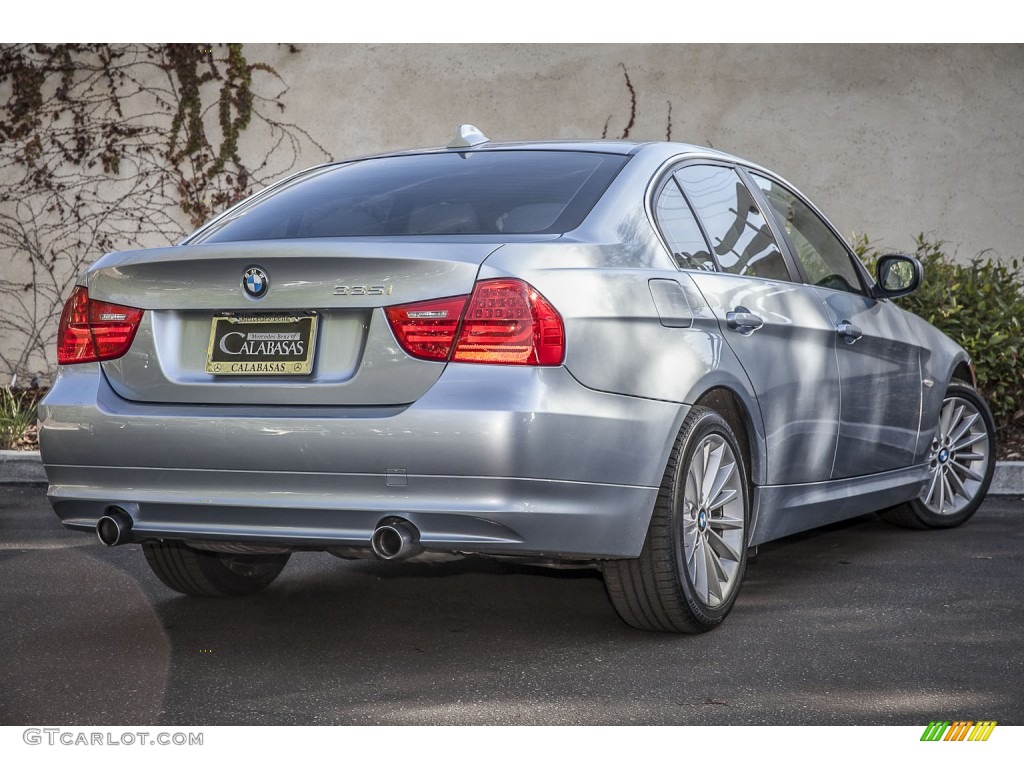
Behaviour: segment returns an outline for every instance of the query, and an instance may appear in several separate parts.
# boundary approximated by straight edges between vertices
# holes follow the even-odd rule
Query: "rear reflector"
[[[397,340],[408,354],[421,359],[477,363],[527,365],[560,365],[565,357],[564,327],[560,315],[532,286],[520,280],[498,279],[477,282],[471,297],[462,296],[387,308],[386,313]]]
[[[62,365],[110,360],[123,356],[130,347],[143,315],[143,310],[90,299],[86,287],[76,286],[64,307],[59,324],[57,350],[58,363]]]

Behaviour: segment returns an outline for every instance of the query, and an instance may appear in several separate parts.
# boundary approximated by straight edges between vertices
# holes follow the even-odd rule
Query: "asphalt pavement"
[[[596,571],[544,569],[481,559],[436,563],[349,562],[321,553],[294,555],[281,577],[263,595],[227,600],[188,598],[169,591],[152,575],[136,545],[105,549],[92,536],[64,531],[50,510],[42,486],[0,485],[0,725],[50,724],[77,725],[434,724],[925,725],[931,720],[996,720],[1001,724],[1024,724],[1024,609],[1020,597],[1024,563],[1024,499],[994,497],[961,529],[921,532],[893,528],[872,515],[763,546],[751,564],[734,611],[720,628],[702,636],[675,636],[634,631],[617,619]]]

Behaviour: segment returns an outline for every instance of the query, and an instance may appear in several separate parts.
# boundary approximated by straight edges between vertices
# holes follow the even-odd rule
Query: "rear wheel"
[[[289,559],[290,554],[233,554],[195,550],[180,542],[161,541],[143,543],[143,550],[150,568],[163,583],[172,589],[187,595],[217,597],[248,595],[265,589],[280,573]]]
[[[929,481],[921,495],[916,499],[880,513],[884,519],[897,525],[919,529],[955,527],[971,517],[981,504],[992,480],[996,450],[994,421],[986,402],[972,387],[954,382],[949,388],[943,402],[936,431],[929,452]]]
[[[747,477],[739,444],[727,422],[717,412],[705,407],[693,407],[684,422],[671,453],[643,549],[638,559],[610,561],[604,565],[604,576],[610,599],[622,619],[633,627],[647,630],[692,633],[706,632],[721,623],[734,604],[745,569],[749,498]]]

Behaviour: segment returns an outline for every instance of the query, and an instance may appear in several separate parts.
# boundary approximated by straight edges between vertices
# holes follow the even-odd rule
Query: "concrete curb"
[[[992,484],[989,490],[989,495],[1024,495],[1024,461],[1007,461],[1005,462],[997,462]]]
[[[46,483],[46,477],[41,462],[39,451],[19,451],[5,450],[0,452],[0,484]]]
[[[0,451],[0,484],[21,484],[46,483],[46,478],[38,451],[8,451]],[[992,484],[988,495],[1001,496],[1024,496],[1024,461],[997,462]]]

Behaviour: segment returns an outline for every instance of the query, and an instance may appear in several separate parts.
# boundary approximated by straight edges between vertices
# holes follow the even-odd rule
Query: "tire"
[[[608,561],[603,567],[605,583],[613,606],[625,622],[636,629],[683,633],[701,633],[718,626],[733,607],[746,566],[749,511],[749,485],[740,445],[729,425],[716,411],[699,406],[692,408],[682,426],[671,453],[641,554],[637,559]]]
[[[179,541],[144,542],[143,548],[148,564],[156,576],[171,589],[187,595],[210,597],[223,597],[247,595],[261,591],[271,584],[280,573],[289,559],[290,554],[232,554],[194,550]]]
[[[883,519],[898,526],[919,529],[951,528],[966,522],[979,508],[990,486],[995,466],[996,446],[994,421],[987,403],[972,387],[955,381],[949,386],[941,408],[936,433],[929,451],[930,480],[919,498],[879,513]]]

